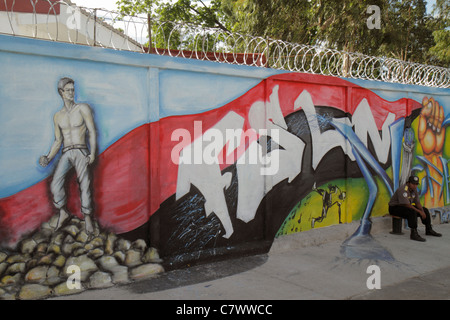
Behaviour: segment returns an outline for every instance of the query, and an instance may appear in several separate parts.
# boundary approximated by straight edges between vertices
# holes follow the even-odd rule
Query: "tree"
[[[259,1],[255,0],[222,0],[222,10],[228,14],[228,18],[232,25],[232,30],[267,37],[305,44],[318,45],[345,51],[358,52],[370,55],[391,57],[403,60],[424,63],[438,63],[448,52],[448,29],[443,29],[442,18],[434,17],[426,13],[426,2],[421,0],[285,0]],[[368,17],[367,8],[372,5],[380,7],[381,19],[381,28],[369,29],[366,24]],[[439,11],[448,17],[449,7],[448,0],[436,0]]]
[[[233,31],[256,36],[266,37],[305,44],[310,44],[312,39],[308,31],[312,28],[308,23],[310,19],[309,15],[311,3],[304,0],[295,0],[291,1],[281,0],[264,1],[250,0],[222,0],[221,9],[223,13],[223,17]]]
[[[119,0],[115,3],[119,6],[119,11],[124,15],[137,15],[142,13],[149,14],[153,17],[156,17],[163,21],[186,22],[197,24],[210,27],[217,27],[228,31],[226,27],[218,20],[218,12],[220,8],[220,0],[212,0],[207,6],[203,0],[178,0],[174,1],[148,0]]]
[[[222,10],[226,12],[231,23],[234,31],[292,42],[313,45],[321,45],[335,49],[362,52],[362,48],[370,50],[378,46],[379,30],[369,30],[366,25],[367,16],[366,10],[369,5],[382,5],[383,0],[360,1],[352,0],[283,0],[264,1],[252,0],[222,0]]]
[[[236,32],[246,35],[282,40],[287,42],[320,46],[350,52],[358,52],[368,55],[390,57],[412,62],[448,65],[450,31],[448,27],[450,6],[447,0],[436,0],[435,16],[427,14],[425,0],[272,0],[268,1],[254,0],[212,0],[207,5],[206,0],[173,0],[169,2],[161,0],[119,0],[117,4],[123,14],[135,14],[145,12],[158,19],[186,23],[192,23],[207,27],[215,27],[227,32]],[[368,7],[374,5],[380,8],[381,18],[381,28],[369,28],[366,23],[371,14],[366,11]],[[164,33],[171,32],[165,29]]]
[[[436,43],[437,44],[430,49],[430,53],[438,58],[442,63],[436,60],[436,64],[442,64],[442,66],[449,67],[450,65],[450,30],[444,29],[442,30],[437,30],[433,32],[433,36]]]
[[[380,29],[375,28],[369,29],[366,22],[370,16],[367,12],[367,8],[374,5],[379,7],[381,12],[385,12],[385,1],[379,0],[365,0],[361,1],[349,0],[340,1],[336,0],[331,1],[319,0],[315,0],[311,13],[311,20],[316,27],[317,31],[315,37],[317,43],[325,42],[329,46],[339,50],[364,53],[370,55],[374,54],[376,50],[380,45],[382,33]]]
[[[115,3],[118,7],[119,11],[122,15],[136,16],[143,13],[150,14],[154,11],[157,6],[159,6],[160,0],[119,0]]]
[[[434,63],[439,64],[448,67],[450,64],[450,2],[443,0],[437,0],[434,8],[433,13],[436,17],[437,21],[435,31],[434,29],[433,34],[435,45],[430,48],[430,54],[439,60]]]
[[[386,15],[386,22],[383,31],[383,40],[378,52],[379,55],[383,55],[407,61],[421,62],[425,61],[429,49],[432,45],[432,32],[429,28],[431,22],[430,17],[426,15],[426,3],[422,0],[404,0],[400,1],[392,1],[389,5]]]
[[[200,34],[190,33],[185,33],[179,24],[192,24],[207,27],[215,27],[223,30],[229,32],[227,28],[219,21],[220,9],[220,0],[211,0],[208,5],[202,0],[174,0],[170,1],[154,0],[118,0],[117,4],[122,15],[133,15],[146,14],[151,25],[152,42],[152,46],[158,48],[208,51],[212,49],[213,43],[212,39],[213,35],[205,33]],[[152,24],[151,19],[158,19],[158,24]]]

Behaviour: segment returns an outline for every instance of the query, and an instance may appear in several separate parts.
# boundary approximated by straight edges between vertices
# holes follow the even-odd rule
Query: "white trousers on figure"
[[[89,153],[88,149],[84,148],[74,148],[63,153],[56,167],[50,187],[53,197],[54,204],[57,209],[63,208],[67,202],[65,187],[66,175],[71,168],[75,169],[80,190],[81,200],[81,210],[84,215],[92,213],[90,183],[90,174],[88,169],[89,163],[88,157]]]

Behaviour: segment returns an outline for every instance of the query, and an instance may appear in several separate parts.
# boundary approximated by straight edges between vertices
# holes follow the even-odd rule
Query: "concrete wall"
[[[50,188],[62,151],[44,168],[39,163],[40,156],[48,154],[55,139],[54,115],[64,106],[56,85],[61,78],[70,76],[75,82],[75,101],[87,105],[92,112],[95,126],[96,159],[89,167],[93,214],[100,228],[131,241],[141,238],[157,250],[169,268],[192,262],[235,253],[268,251],[274,238],[283,235],[385,215],[390,195],[411,171],[419,176],[422,202],[430,208],[440,208],[450,204],[447,160],[450,155],[446,126],[450,105],[449,90],[346,79],[127,52],[5,36],[0,36],[0,246],[12,250],[58,214]],[[75,173],[66,176],[67,210],[82,220],[79,188]]]

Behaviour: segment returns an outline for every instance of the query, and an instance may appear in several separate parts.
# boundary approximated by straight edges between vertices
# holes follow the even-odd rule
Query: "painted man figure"
[[[341,217],[341,207],[342,201],[344,201],[346,197],[346,193],[341,191],[337,185],[328,185],[328,191],[323,189],[316,189],[316,182],[313,186],[313,191],[315,191],[322,196],[322,204],[323,202],[321,216],[312,219],[311,227],[314,228],[316,222],[321,222],[325,219],[330,208],[337,204],[338,206],[339,224],[342,224]],[[333,202],[333,194],[337,194],[339,190],[338,198],[339,199]]]
[[[419,196],[417,190],[416,190],[419,183],[419,178],[416,176],[411,176],[404,185],[400,186],[396,191],[389,202],[389,213],[392,215],[407,219],[411,232],[410,239],[418,241],[427,241],[419,235],[417,231],[417,217],[420,216],[422,222],[426,227],[426,235],[436,236],[438,237],[442,236],[441,234],[436,232],[432,229],[430,213],[428,209],[420,204]]]
[[[39,162],[41,166],[45,167],[56,155],[59,151],[62,144],[62,155],[58,163],[50,186],[55,207],[59,210],[59,218],[55,230],[59,229],[70,216],[66,208],[67,199],[64,187],[67,173],[71,168],[75,168],[80,189],[81,199],[81,210],[84,216],[86,233],[90,234],[94,231],[91,217],[92,209],[92,204],[90,186],[90,178],[89,165],[93,163],[95,159],[96,145],[96,134],[92,111],[88,104],[74,102],[75,93],[74,82],[71,78],[62,78],[58,83],[58,91],[61,96],[64,103],[63,108],[54,115],[54,121],[55,139],[51,148],[48,154],[40,157]],[[88,133],[89,149],[86,141],[86,137]]]

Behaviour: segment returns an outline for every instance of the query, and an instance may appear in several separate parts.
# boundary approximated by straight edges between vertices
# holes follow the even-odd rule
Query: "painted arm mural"
[[[423,155],[428,165],[428,192],[425,193],[424,198],[426,205],[433,208],[443,206],[444,203],[442,195],[444,187],[441,182],[442,180],[444,166],[441,160],[442,158],[445,139],[445,135],[446,129],[443,125],[444,117],[444,111],[441,105],[431,97],[430,98],[424,97],[422,104],[423,108],[419,117],[418,130],[418,139],[422,148]]]

